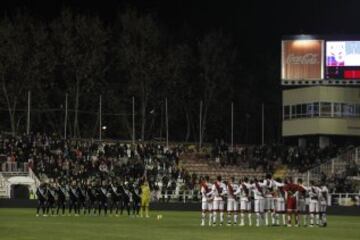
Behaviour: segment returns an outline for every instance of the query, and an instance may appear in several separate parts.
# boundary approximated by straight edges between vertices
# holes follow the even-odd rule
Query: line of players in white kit
[[[200,182],[201,186],[202,206],[201,225],[205,227],[207,218],[209,226],[223,225],[224,219],[225,204],[226,202],[227,220],[227,225],[237,225],[240,212],[240,217],[239,226],[252,226],[252,213],[255,213],[256,222],[256,226],[279,226],[281,225],[289,227],[293,226],[318,226],[327,227],[326,209],[330,199],[328,188],[323,184],[317,184],[313,181],[310,181],[310,186],[305,186],[300,178],[295,185],[292,180],[292,178],[288,178],[283,181],[280,179],[273,180],[271,175],[267,175],[264,180],[259,180],[255,179],[251,181],[247,178],[245,178],[236,183],[233,177],[226,182],[222,182],[221,176],[218,176],[215,182],[211,184],[208,176],[201,178]]]

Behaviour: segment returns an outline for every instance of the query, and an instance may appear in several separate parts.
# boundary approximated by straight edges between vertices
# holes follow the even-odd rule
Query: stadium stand
[[[153,192],[153,199],[167,201],[174,199],[198,199],[198,177],[207,175],[214,180],[217,175],[222,175],[225,179],[232,176],[238,179],[245,177],[256,178],[263,178],[266,173],[271,172],[277,177],[283,177],[287,176],[300,177],[308,181],[311,179],[328,181],[331,192],[354,192],[357,188],[353,183],[352,176],[358,176],[359,157],[357,148],[341,148],[334,146],[322,149],[311,146],[307,148],[289,147],[282,145],[249,146],[245,145],[237,145],[234,149],[223,143],[205,147],[198,152],[195,145],[175,144],[170,145],[168,150],[163,144],[155,143],[138,143],[134,146],[127,142],[106,141],[101,143],[93,140],[78,139],[65,141],[56,135],[34,134],[28,136],[24,135],[14,137],[6,135],[0,135],[0,161],[1,165],[0,184],[0,197],[10,197],[10,189],[7,185],[8,179],[14,176],[26,176],[34,181],[34,186],[40,185],[38,180],[59,182],[64,181],[69,182],[74,180],[87,182],[117,179],[135,181],[146,173],[148,179]],[[349,174],[350,170],[354,174]]]

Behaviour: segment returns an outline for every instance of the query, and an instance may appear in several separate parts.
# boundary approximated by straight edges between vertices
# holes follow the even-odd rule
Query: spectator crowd
[[[279,165],[285,165],[292,169],[296,169],[303,172],[332,158],[336,157],[342,150],[342,148],[332,145],[324,148],[320,148],[317,146],[312,144],[306,147],[288,146],[280,144],[260,145],[244,145],[234,146],[233,149],[222,141],[215,141],[212,147],[212,152],[211,154],[215,160],[222,166],[231,165],[239,165],[250,168],[259,169],[264,172],[273,172],[275,167]]]
[[[40,179],[49,179],[55,182],[66,182],[79,181],[83,183],[107,181],[127,181],[134,182],[146,175],[154,194],[154,198],[180,190],[198,190],[198,176],[189,169],[180,168],[179,157],[189,149],[183,145],[171,145],[168,149],[165,145],[158,143],[137,143],[133,145],[127,142],[100,142],[92,140],[65,140],[55,134],[50,135],[37,133],[35,134],[14,136],[0,135],[0,162],[4,169],[4,163],[14,163],[18,166],[22,164],[26,168],[31,168]],[[231,165],[242,166],[246,168],[251,168],[270,173],[274,172],[275,168],[280,165],[285,165],[291,168],[304,171],[338,155],[342,149],[335,146],[330,146],[322,149],[312,145],[305,148],[297,147],[290,147],[278,144],[268,145],[237,146],[233,149],[222,141],[216,141],[209,149],[209,157],[223,167]],[[333,189],[348,186],[346,176],[323,176],[334,184]],[[336,190],[351,190],[348,188]]]
[[[146,175],[151,188],[156,192],[163,191],[174,191],[180,178],[189,180],[189,173],[183,169],[179,169],[178,165],[180,156],[185,149],[180,145],[170,146],[168,150],[165,145],[154,143],[137,143],[134,147],[131,143],[107,142],[101,142],[90,140],[65,140],[55,134],[51,135],[41,134],[33,134],[29,135],[14,136],[0,135],[0,159],[1,163],[16,163],[17,166],[24,166],[33,170],[41,180],[60,182],[69,182],[76,181],[85,183],[117,180],[122,182],[127,181],[134,182]]]

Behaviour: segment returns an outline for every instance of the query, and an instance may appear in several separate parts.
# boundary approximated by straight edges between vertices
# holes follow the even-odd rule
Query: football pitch
[[[217,239],[248,239],[265,240],[310,239],[318,240],[321,239],[331,240],[332,239],[360,240],[360,216],[351,217],[343,216],[328,216],[328,227],[324,228],[308,228],[302,227],[298,228],[274,227],[262,227],[258,228],[254,227],[225,226],[219,227],[200,227],[200,212],[187,212],[173,211],[151,212],[151,217],[147,219],[130,217],[124,215],[118,217],[79,216],[35,217],[35,209],[0,209],[0,240],[18,240],[23,239],[32,240],[53,240],[62,239],[66,240],[113,239],[124,239],[135,240],[139,239],[152,240],[191,240],[204,239],[208,240]],[[162,214],[162,219],[157,220],[156,215]]]

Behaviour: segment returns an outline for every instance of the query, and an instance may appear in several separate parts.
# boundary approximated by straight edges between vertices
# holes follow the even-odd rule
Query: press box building
[[[310,142],[317,143],[321,148],[333,143],[359,142],[360,136],[360,38],[324,36],[297,35],[283,37],[281,49],[281,82],[283,86],[282,97],[282,108],[283,112],[282,127],[282,136],[286,142],[296,142],[300,145],[305,145]]]

